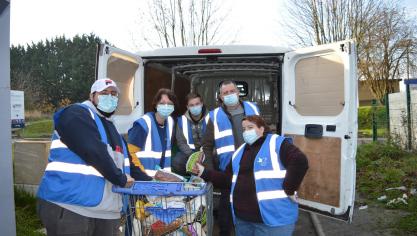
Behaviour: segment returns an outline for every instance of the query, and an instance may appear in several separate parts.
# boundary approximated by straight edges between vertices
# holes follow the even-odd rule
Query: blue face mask
[[[118,101],[118,97],[114,96],[113,96],[110,94],[106,95],[98,95],[98,101],[97,108],[102,111],[108,113],[112,113],[117,107]]]
[[[255,129],[251,129],[251,130],[244,131],[243,133],[243,137],[245,142],[250,145],[254,143],[259,137],[256,133]]]
[[[174,105],[164,104],[158,104],[157,107],[157,111],[161,117],[166,118],[174,111]]]
[[[236,105],[239,101],[239,99],[237,95],[238,94],[230,94],[228,95],[227,95],[223,97],[223,101],[226,106],[232,106]]]
[[[195,106],[189,107],[189,109],[190,113],[194,116],[197,116],[201,114],[202,110],[202,105],[197,105]]]

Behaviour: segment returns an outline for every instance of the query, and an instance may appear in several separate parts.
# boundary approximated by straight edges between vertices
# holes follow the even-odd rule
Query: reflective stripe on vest
[[[144,149],[136,153],[137,157],[140,158],[140,161],[149,176],[154,176],[156,169],[157,164],[159,167],[163,151],[158,131],[156,122],[153,118],[151,113],[147,113],[135,122],[142,126],[147,133]],[[165,153],[165,163],[163,169],[171,172],[171,142],[174,125],[174,120],[170,116],[167,118],[167,122],[166,133],[167,141]]]
[[[181,126],[183,133],[183,134],[190,149],[194,150],[195,148],[194,141],[192,137],[192,134],[191,125],[190,125],[188,120],[184,114],[182,117],[181,115]]]
[[[49,161],[46,167],[45,172],[39,187],[38,196],[43,199],[55,202],[90,207],[97,206],[102,200],[104,190],[105,180],[101,174],[93,167],[89,165],[81,158],[73,152],[62,142],[58,133],[54,131],[52,136],[52,140],[50,148]],[[88,110],[92,118],[95,122],[103,143],[107,144],[107,136],[102,123],[98,115],[87,106],[83,104],[78,104],[82,107]],[[130,172],[129,163],[129,159],[127,155],[127,150],[121,137],[124,155],[123,165],[126,165],[124,169],[126,174]],[[57,112],[54,116],[55,124],[58,120],[63,110]]]
[[[219,159],[219,167],[223,172],[230,161],[232,155],[235,150],[234,136],[233,135],[232,125],[228,117],[220,106],[209,113],[210,115],[210,119],[213,121],[214,135],[216,152]],[[246,116],[253,115],[259,115],[259,110],[256,105],[249,102],[243,102],[244,112]]]
[[[180,117],[179,120],[178,124],[183,133],[183,134],[190,149],[195,150],[195,146],[192,133],[192,124],[190,120],[184,115]],[[206,127],[209,120],[209,115],[207,114],[204,119],[204,122],[201,122],[202,126],[202,132],[204,135]]]
[[[280,149],[281,145],[285,138],[281,136],[269,134],[266,138],[254,161],[254,171],[256,191],[260,212],[264,223],[270,226],[280,226],[294,223],[298,216],[298,205],[290,200],[283,189],[283,183],[286,173],[286,171],[279,158]],[[235,218],[233,206],[233,194],[239,172],[241,158],[243,157],[244,147],[248,144],[244,144],[232,155],[232,163],[233,173],[230,199],[233,217]]]

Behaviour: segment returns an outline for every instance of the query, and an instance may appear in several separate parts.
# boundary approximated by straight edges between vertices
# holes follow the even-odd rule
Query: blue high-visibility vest
[[[282,164],[279,157],[280,149],[282,143],[285,139],[284,137],[274,134],[269,134],[266,138],[254,160],[254,174],[257,198],[263,223],[269,226],[281,226],[295,223],[298,217],[298,204],[291,201],[284,191],[283,186],[283,182],[286,174],[286,170]],[[230,198],[233,220],[235,217],[233,206],[233,194],[239,172],[241,159],[243,155],[244,149],[247,144],[243,144],[232,156],[232,162],[233,174]]]
[[[158,131],[157,124],[151,111],[144,115],[139,119],[135,122],[142,126],[146,133],[146,139],[144,148],[136,153],[137,156],[145,169],[146,173],[150,176],[154,176],[156,172],[156,166],[160,165],[161,160],[163,152],[163,146],[162,146]],[[164,166],[159,166],[164,169],[164,170],[171,171],[171,142],[174,125],[173,119],[169,116],[166,121],[166,146],[165,155]]]
[[[209,113],[210,119],[213,123],[215,144],[217,155],[219,159],[219,166],[220,170],[224,171],[229,163],[232,155],[235,150],[235,146],[233,133],[231,121],[229,119],[227,115],[220,106]],[[255,115],[259,115],[259,108],[254,104],[250,102],[243,102],[243,105],[245,116]]]
[[[44,174],[39,187],[37,196],[42,199],[53,202],[90,207],[97,206],[102,200],[105,183],[105,179],[94,167],[89,165],[80,157],[69,149],[61,140],[57,131],[53,132],[52,139],[48,161]],[[102,142],[109,145],[106,133],[102,123],[99,117],[94,111],[84,104],[76,104],[88,110],[92,118],[96,123]],[[124,173],[130,174],[130,165],[126,147],[120,135],[121,142],[123,146],[124,163],[123,164]],[[54,114],[54,123],[58,121],[60,116],[65,108]],[[113,155],[109,153],[111,157]]]
[[[190,147],[191,150],[196,151],[195,148],[195,144],[193,139],[192,130],[192,122],[184,115],[183,115],[179,118],[178,119],[178,125],[180,129],[181,129],[189,147]],[[206,115],[203,122],[201,122],[202,126],[202,132],[204,135],[206,128],[209,118],[209,115]]]

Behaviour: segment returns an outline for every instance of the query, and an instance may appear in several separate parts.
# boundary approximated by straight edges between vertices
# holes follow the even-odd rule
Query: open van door
[[[141,92],[143,87],[143,65],[141,57],[135,54],[104,44],[100,44],[98,47],[96,61],[96,79],[103,78],[109,78],[115,81],[120,90],[118,105],[118,107],[113,117],[116,127],[120,133],[125,134],[131,126],[135,120],[139,118],[143,113],[143,92]]]
[[[336,43],[300,49],[285,54],[284,63],[282,102],[282,134],[292,137],[295,145],[305,153],[309,162],[309,169],[298,192],[301,208],[350,222],[352,220],[355,192],[356,164],[355,160],[357,144],[357,111],[358,107],[356,67],[356,56],[355,45],[351,40]]]

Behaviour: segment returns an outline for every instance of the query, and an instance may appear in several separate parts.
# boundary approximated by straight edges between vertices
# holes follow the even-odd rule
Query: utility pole
[[[15,236],[16,234],[15,212],[13,180],[13,170],[11,146],[11,125],[10,102],[10,0],[0,0],[0,80],[0,110],[1,108],[0,117],[0,181],[0,235]]]

